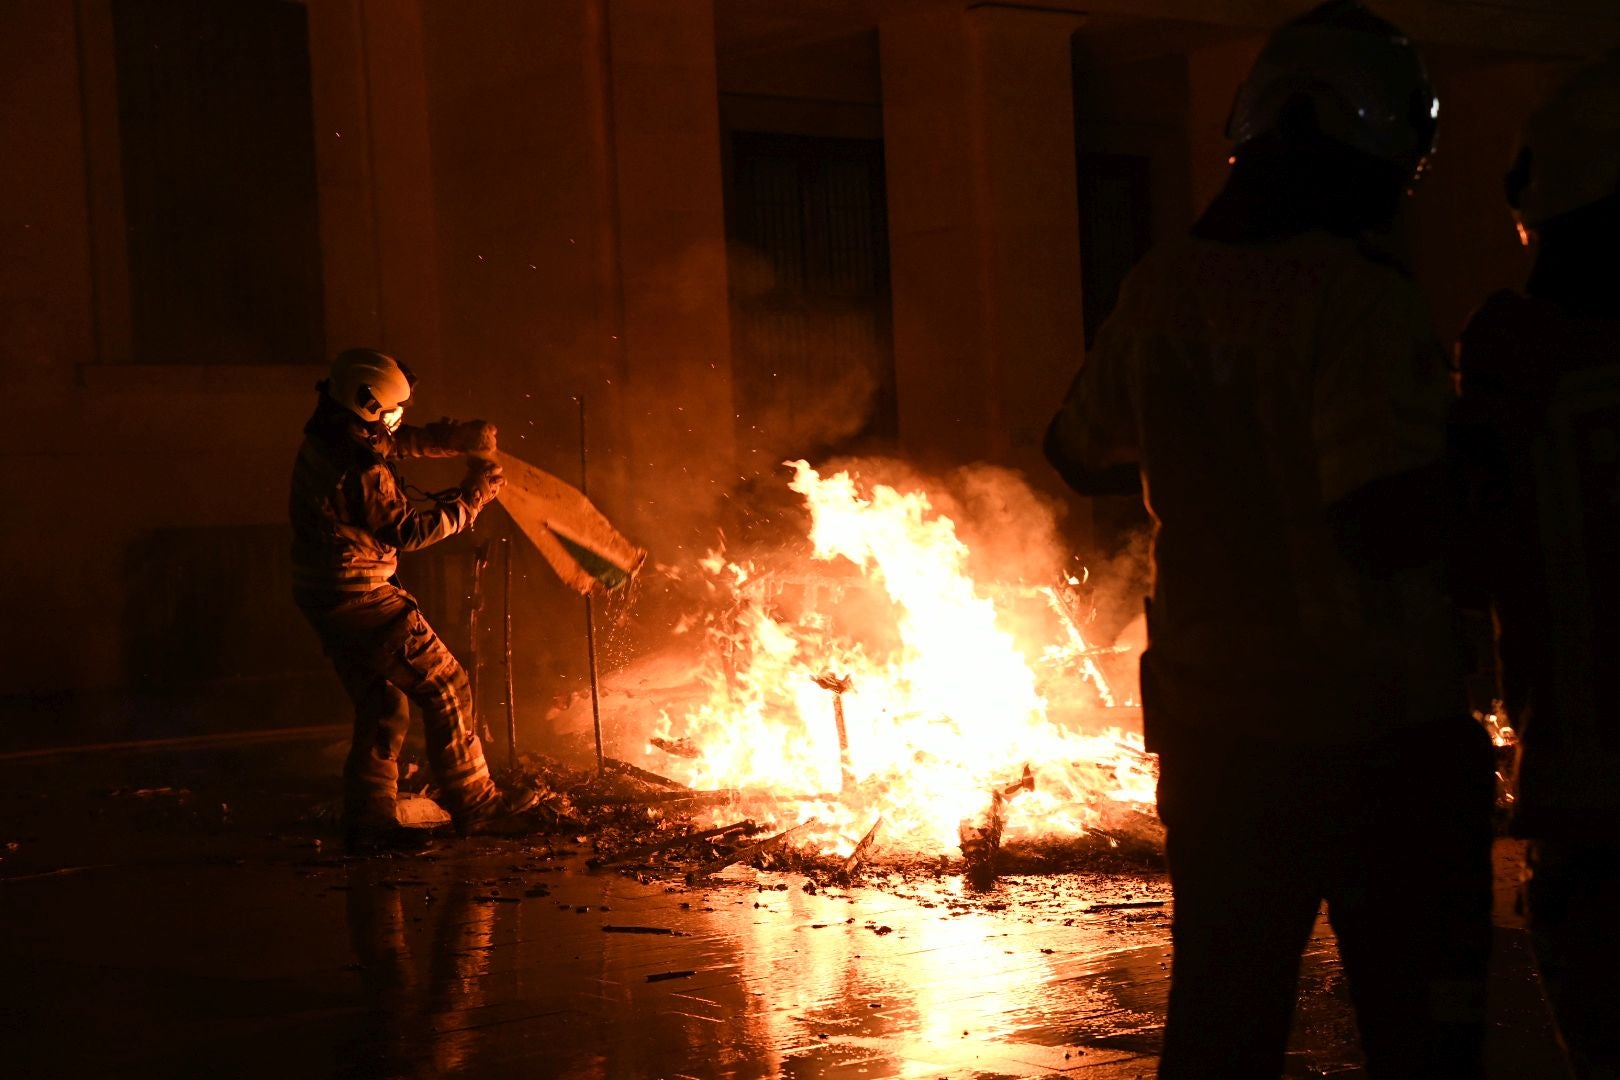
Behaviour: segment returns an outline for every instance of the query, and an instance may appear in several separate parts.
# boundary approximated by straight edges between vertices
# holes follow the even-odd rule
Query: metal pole
[[[484,603],[483,580],[489,561],[489,542],[485,541],[473,549],[468,618],[469,637],[467,670],[469,682],[469,695],[473,701],[479,737],[487,746],[493,743],[493,735],[485,711],[479,708],[479,688],[483,663],[483,651],[480,646],[480,626]]]
[[[502,539],[505,547],[504,574],[504,647],[506,694],[507,733],[509,749],[509,767],[516,770],[518,762],[518,755],[513,664],[512,659],[512,605],[511,596],[513,561],[512,545],[509,537]]]
[[[594,611],[592,595],[587,592],[585,599],[588,663],[598,775],[605,773],[605,763],[600,708],[597,657],[594,629]],[[588,468],[585,401],[582,393],[578,398],[580,451],[580,489],[582,494],[588,494]]]
[[[837,677],[828,671],[812,679],[815,683],[833,694],[834,719],[840,754],[841,778],[841,790],[848,792],[855,786],[850,756],[846,722],[842,699],[842,694],[853,686],[852,676]]]

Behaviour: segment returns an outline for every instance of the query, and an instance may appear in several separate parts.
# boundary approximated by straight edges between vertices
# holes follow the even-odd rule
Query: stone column
[[[618,259],[624,423],[628,479],[637,517],[666,537],[710,519],[709,511],[736,478],[731,379],[731,351],[723,186],[712,0],[614,0],[606,5],[609,148],[616,202],[613,210]]]

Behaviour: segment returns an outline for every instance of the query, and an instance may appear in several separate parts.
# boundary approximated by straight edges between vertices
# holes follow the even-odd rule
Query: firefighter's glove
[[[496,429],[494,425],[482,420],[456,421],[443,419],[426,425],[422,430],[425,444],[435,450],[455,454],[490,453],[496,449]]]
[[[483,420],[470,420],[453,424],[452,448],[465,453],[490,453],[496,451],[497,431],[495,425]]]
[[[504,475],[499,465],[486,459],[473,458],[468,461],[468,471],[460,486],[463,500],[466,504],[470,513],[475,516],[490,502],[495,499],[505,483]]]
[[[496,448],[496,427],[486,419],[442,419],[437,424],[428,424],[428,442],[452,453],[493,453]]]

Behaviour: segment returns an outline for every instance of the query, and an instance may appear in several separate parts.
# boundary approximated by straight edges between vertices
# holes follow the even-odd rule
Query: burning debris
[[[1000,874],[1085,869],[1137,869],[1155,864],[1159,848],[1152,827],[1139,829],[1134,843],[1122,845],[1112,831],[1003,845],[999,834],[1008,804],[1035,791],[1034,770],[990,792],[983,823],[962,822],[961,860],[941,851],[925,855],[900,849],[879,850],[884,820],[875,819],[846,856],[829,850],[816,817],[783,827],[734,816],[745,806],[767,811],[764,821],[779,821],[799,804],[793,800],[761,791],[671,789],[674,782],[623,763],[604,773],[573,767],[543,756],[524,754],[519,769],[502,780],[538,789],[549,831],[595,847],[589,867],[701,885],[726,880],[719,875],[736,866],[805,874],[807,892],[831,885],[850,886],[872,869],[930,876],[961,873],[979,890],[991,887]],[[705,826],[704,821],[718,815],[729,819],[721,825]],[[1120,818],[1110,823],[1122,831]],[[1153,820],[1137,812],[1144,824]]]
[[[770,855],[786,846],[789,839],[816,824],[816,819],[811,819],[766,839],[735,850],[709,861],[686,876],[689,884],[699,882],[711,877],[732,864]]]
[[[998,580],[979,582],[969,573],[970,553],[952,519],[934,510],[927,493],[860,483],[847,471],[826,477],[797,461],[790,487],[804,498],[812,516],[808,558],[777,552],[755,561],[713,552],[703,566],[721,604],[706,626],[718,661],[703,675],[710,694],[679,717],[666,711],[648,746],[701,749],[697,756],[668,756],[659,766],[694,788],[771,792],[775,803],[795,803],[784,826],[817,818],[816,840],[824,854],[848,855],[875,819],[883,819],[885,852],[927,857],[951,850],[963,840],[962,822],[981,818],[988,791],[1003,801],[970,838],[974,846],[1043,835],[1081,837],[1102,820],[1102,802],[1152,803],[1153,765],[1136,734],[1122,729],[1137,719],[1108,682],[1100,659],[1118,650],[1089,644],[1051,553],[1038,553]],[[995,778],[1026,773],[1030,780],[1013,806]],[[1045,559],[1047,583],[1033,585],[1033,566]]]
[[[983,884],[1004,867],[1038,867],[1133,858],[1156,852],[1162,837],[1152,816],[1156,764],[1142,747],[1126,644],[1097,642],[1083,577],[1062,571],[1068,560],[1053,545],[1035,542],[1050,526],[1019,530],[981,557],[968,547],[971,514],[960,528],[922,489],[863,482],[847,471],[824,476],[800,460],[789,485],[809,509],[809,545],[708,553],[699,570],[658,567],[664,576],[697,584],[707,601],[676,628],[688,650],[662,667],[684,681],[657,693],[645,690],[657,651],[618,675],[644,688],[604,702],[622,759],[607,770],[630,787],[572,791],[573,805],[589,814],[614,812],[682,834],[599,844],[605,863],[679,854],[698,861],[695,880],[741,861],[806,868],[829,881],[873,864],[958,867]],[[738,822],[756,823],[770,838],[737,847]],[[1027,490],[1001,503],[1035,505]]]
[[[1021,792],[1033,791],[1035,786],[1032,772],[1027,764],[1020,780],[992,791],[988,813],[982,824],[964,820],[958,827],[967,880],[976,888],[988,888],[997,877],[997,865],[1005,819],[1005,809],[1007,802]]]
[[[648,741],[653,746],[673,756],[691,760],[701,757],[701,750],[688,739],[667,739],[655,737]]]
[[[620,853],[610,861],[597,860],[594,865],[610,867],[635,864],[658,854],[696,846],[705,842],[723,843],[735,835],[748,836],[758,831],[758,826],[751,821],[742,821],[719,827],[683,834],[668,839],[647,843]]]

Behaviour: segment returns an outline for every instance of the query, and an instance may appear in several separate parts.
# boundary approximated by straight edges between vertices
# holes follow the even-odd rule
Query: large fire
[[[702,565],[724,613],[707,621],[705,696],[693,706],[663,712],[647,753],[662,772],[696,788],[769,793],[746,809],[782,828],[815,820],[797,839],[830,854],[848,854],[879,819],[884,849],[935,856],[957,848],[963,822],[982,821],[995,801],[1004,838],[1072,837],[1096,828],[1108,804],[1151,804],[1155,771],[1138,735],[1118,725],[1130,702],[1112,689],[1096,659],[1110,651],[1089,645],[1071,595],[1078,582],[1053,566],[1048,580],[975,581],[968,573],[969,553],[952,519],[935,510],[926,492],[861,482],[847,471],[825,476],[796,460],[790,484],[812,512],[811,559],[765,565],[713,551]],[[1018,786],[1016,798],[992,794]]]

